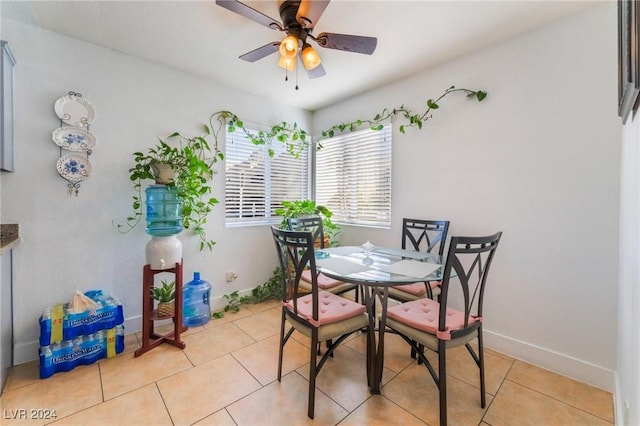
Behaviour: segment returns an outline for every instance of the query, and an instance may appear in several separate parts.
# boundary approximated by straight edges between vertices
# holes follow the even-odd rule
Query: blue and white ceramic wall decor
[[[60,126],[52,132],[52,140],[59,148],[60,152],[56,167],[60,176],[66,180],[69,193],[78,195],[80,187],[80,182],[87,178],[91,173],[92,167],[89,157],[97,143],[96,137],[88,130],[95,117],[95,111],[92,105],[84,99],[80,93],[70,91],[68,95],[58,98],[54,104],[54,110],[60,121]],[[75,154],[68,154],[64,151],[71,151]]]

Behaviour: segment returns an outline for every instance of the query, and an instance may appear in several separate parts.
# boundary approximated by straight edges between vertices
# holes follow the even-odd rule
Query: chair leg
[[[478,333],[478,350],[480,382],[481,402],[481,407],[485,409],[486,403],[485,375],[484,362],[483,338],[482,336],[482,325],[479,326]]]
[[[281,381],[282,366],[283,360],[283,353],[284,343],[285,329],[286,315],[284,309],[282,312],[281,322],[280,341],[279,348],[278,371],[277,377],[278,381]]]
[[[447,426],[447,398],[446,375],[446,356],[445,341],[439,341],[438,344],[439,373],[438,381],[439,393],[439,402],[440,422],[440,426]]]
[[[317,336],[317,330],[312,331],[312,339],[310,353],[310,360],[309,381],[308,404],[308,417],[312,419],[314,418],[315,398],[316,378],[317,370],[316,366],[317,360],[317,352],[312,348],[316,348],[319,344]]]

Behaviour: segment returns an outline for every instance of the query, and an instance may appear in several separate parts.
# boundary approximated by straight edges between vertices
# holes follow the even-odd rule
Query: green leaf
[[[427,102],[427,106],[432,109],[438,109],[439,107],[439,106],[433,99],[429,99]]]
[[[479,102],[483,101],[486,98],[487,94],[487,92],[480,90],[476,92],[476,96]]]

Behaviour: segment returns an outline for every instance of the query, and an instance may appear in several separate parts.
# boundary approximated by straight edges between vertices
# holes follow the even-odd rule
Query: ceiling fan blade
[[[299,6],[296,16],[297,22],[304,28],[313,28],[323,13],[330,1],[331,0],[302,0]]]
[[[251,51],[240,56],[239,58],[248,62],[254,62],[274,53],[279,50],[280,42],[272,42]]]
[[[267,27],[276,30],[282,30],[282,25],[276,20],[268,16],[237,0],[216,0],[216,4]]]
[[[313,79],[321,77],[325,75],[326,75],[326,73],[321,63],[318,66],[311,70],[307,70],[307,74],[310,79]]]
[[[374,53],[377,45],[377,38],[373,37],[360,36],[332,33],[321,33],[314,39],[321,47],[370,55]]]

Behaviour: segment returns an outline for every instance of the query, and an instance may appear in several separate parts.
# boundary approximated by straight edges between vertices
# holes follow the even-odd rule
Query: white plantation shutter
[[[315,196],[317,204],[325,206],[333,212],[332,220],[339,223],[371,226],[390,227],[391,219],[391,171],[392,133],[391,125],[387,125],[381,130],[366,130],[347,134],[320,141],[322,148],[316,152]]]
[[[225,217],[227,225],[233,225],[267,223],[276,223],[280,221],[275,215],[274,210],[281,206],[281,200],[293,200],[309,198],[308,171],[308,148],[297,158],[288,153],[285,144],[275,140],[270,147],[263,145],[255,145],[241,130],[226,135],[225,170]],[[269,147],[274,151],[273,157],[269,157]]]

